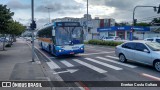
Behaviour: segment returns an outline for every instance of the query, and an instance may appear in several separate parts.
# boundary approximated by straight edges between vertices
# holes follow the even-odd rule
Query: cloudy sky
[[[91,14],[93,19],[94,17],[107,18],[113,18],[118,22],[126,22],[124,21],[131,22],[132,20],[132,18],[133,8],[138,5],[144,5],[155,6],[159,6],[160,2],[160,0],[89,0],[89,14]],[[51,13],[51,19],[66,17],[83,17],[83,16],[86,12],[86,1],[88,0],[34,0],[35,4],[35,18],[38,25],[38,27],[48,22],[48,10],[44,7],[52,8]],[[0,4],[6,4],[11,10],[11,11],[15,12],[14,19],[24,24],[25,25],[29,25],[29,24],[31,21],[31,0],[0,0]],[[153,8],[137,8],[135,18],[140,22],[152,19],[154,17],[160,17],[160,13],[159,15],[155,12],[154,12]]]

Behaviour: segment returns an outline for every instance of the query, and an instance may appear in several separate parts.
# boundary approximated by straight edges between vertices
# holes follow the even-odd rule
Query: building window
[[[108,32],[108,37],[113,36],[115,36],[115,31],[111,31],[113,32]]]

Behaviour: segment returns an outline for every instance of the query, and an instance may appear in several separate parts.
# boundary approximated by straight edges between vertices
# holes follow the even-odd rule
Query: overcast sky
[[[155,6],[159,6],[160,2],[160,0],[89,0],[89,14],[91,14],[93,19],[94,17],[107,18],[113,18],[118,22],[126,21],[131,23],[132,19],[133,8],[138,5],[144,5]],[[43,25],[48,22],[48,10],[44,7],[52,8],[51,13],[51,19],[66,17],[83,17],[83,16],[86,12],[86,1],[88,0],[34,0],[35,4],[35,15],[36,21],[39,28],[42,24]],[[24,24],[25,25],[29,25],[31,16],[31,0],[0,0],[0,4],[7,4],[8,8],[12,9],[10,10],[14,12],[15,12],[14,19]],[[135,18],[140,22],[144,20],[148,19],[148,17],[156,17],[160,16],[160,13],[159,15],[155,12],[154,12],[153,8],[137,8]]]

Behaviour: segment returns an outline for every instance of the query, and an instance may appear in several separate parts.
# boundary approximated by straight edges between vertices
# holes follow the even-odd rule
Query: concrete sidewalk
[[[26,44],[26,42],[20,39],[17,39],[17,42],[14,43],[12,47],[8,48],[6,48],[6,51],[0,51],[0,78],[1,82],[3,80],[46,80],[45,76],[41,67],[40,64],[36,63],[32,63],[31,60],[31,51],[30,47]]]

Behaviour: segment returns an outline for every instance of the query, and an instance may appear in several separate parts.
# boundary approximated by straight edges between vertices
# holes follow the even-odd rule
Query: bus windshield
[[[83,32],[82,27],[56,27],[56,38],[55,36],[56,40],[56,45],[67,45],[82,44],[83,42]]]

